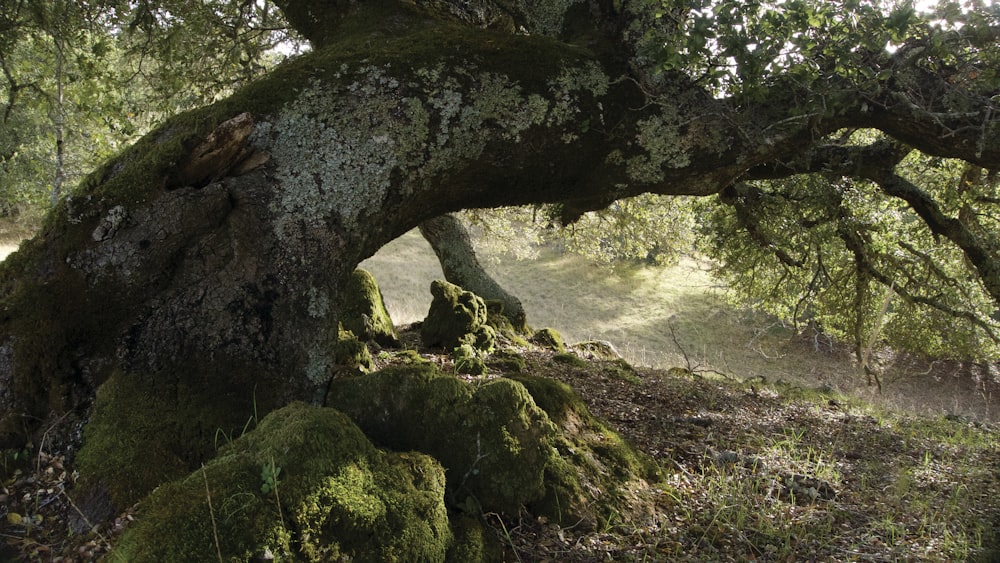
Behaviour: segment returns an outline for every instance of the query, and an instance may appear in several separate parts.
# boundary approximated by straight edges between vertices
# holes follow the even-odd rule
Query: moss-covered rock
[[[366,344],[357,338],[353,332],[349,330],[341,330],[334,352],[334,361],[337,366],[367,372],[374,368],[374,362],[370,352]]]
[[[554,329],[550,328],[544,328],[535,332],[530,339],[530,342],[557,352],[565,352],[566,349],[564,341],[560,333]]]
[[[468,344],[463,344],[454,349],[452,353],[452,358],[454,362],[455,368],[458,373],[473,375],[484,375],[487,371],[487,367],[479,352],[472,346]]]
[[[333,381],[328,399],[329,404],[348,413],[375,443],[396,450],[418,450],[434,456],[447,468],[448,498],[454,507],[466,511],[492,511],[514,514],[525,505],[537,513],[565,523],[586,522],[593,525],[615,513],[630,514],[638,507],[650,506],[631,497],[631,491],[641,489],[639,481],[658,477],[655,463],[634,451],[623,439],[591,416],[582,402],[569,387],[552,379],[522,375],[474,385],[444,374],[431,365],[392,367],[370,375]]]
[[[523,356],[514,350],[501,350],[489,356],[489,364],[499,371],[504,373],[521,372],[526,369],[527,363]]]
[[[591,340],[589,341],[581,342],[574,345],[573,349],[579,353],[580,355],[589,359],[606,360],[610,361],[622,359],[622,356],[611,342],[603,340]]]
[[[464,337],[469,334],[474,335],[476,347],[482,350],[491,349],[495,342],[495,333],[486,334],[488,314],[486,304],[481,298],[470,292],[464,290],[458,286],[442,280],[434,280],[431,285],[432,300],[428,314],[421,327],[421,338],[425,346],[437,346],[453,349],[467,342]]]
[[[267,558],[319,561],[350,559],[360,561],[443,561],[453,540],[444,503],[444,471],[438,462],[420,453],[389,453],[376,449],[344,414],[330,409],[295,403],[271,413],[252,431],[225,447],[216,458],[186,477],[163,486],[141,502],[140,516],[118,543],[112,557],[130,561],[208,561],[218,559],[217,548],[225,560],[245,560]]]
[[[457,515],[452,517],[452,528],[454,536],[454,543],[448,553],[447,563],[464,563],[488,561],[503,561],[503,556],[496,539],[487,534],[481,521],[469,515]]]
[[[344,302],[341,311],[341,321],[345,329],[352,332],[363,341],[373,340],[382,346],[399,347],[399,340],[376,280],[372,274],[362,269],[357,269],[353,273],[345,289]]]
[[[215,447],[246,430],[255,415],[258,400],[252,393],[242,394],[233,392],[243,380],[211,376],[178,378],[170,372],[147,375],[128,374],[118,371],[97,392],[93,413],[84,433],[84,443],[77,457],[77,466],[82,475],[78,493],[83,499],[103,498],[110,506],[93,506],[96,512],[113,514],[132,505],[159,485],[187,474],[212,455]],[[262,413],[270,402],[262,396],[259,403]],[[238,375],[246,372],[234,370]]]
[[[584,368],[589,365],[585,360],[574,354],[566,352],[557,354],[552,357],[552,361],[558,363],[578,368]]]
[[[447,468],[449,496],[456,505],[469,506],[468,501],[484,510],[516,514],[521,507],[545,496],[545,468],[558,460],[558,452],[552,447],[558,436],[557,431],[543,411],[538,408],[523,386],[509,379],[496,379],[476,387],[447,375],[428,365],[392,367],[370,375],[336,380],[331,385],[328,404],[349,414],[375,443],[396,450],[418,450],[432,455]]]
[[[637,497],[636,491],[649,489],[646,481],[660,481],[660,470],[655,461],[635,449],[619,435],[591,414],[582,400],[568,385],[550,378],[523,374],[506,376],[524,385],[538,405],[560,430],[559,440],[554,444],[561,455],[559,463],[554,463],[547,468],[547,488],[545,497],[529,506],[534,511],[564,519],[566,510],[585,518],[581,523],[593,525],[608,521],[613,518],[640,521],[649,517],[653,510],[653,499]],[[566,503],[566,499],[585,499],[587,510],[580,510]]]

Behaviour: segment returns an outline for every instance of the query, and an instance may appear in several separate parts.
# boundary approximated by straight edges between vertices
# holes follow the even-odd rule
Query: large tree
[[[281,1],[277,3],[290,24],[316,49],[279,67],[224,101],[174,117],[92,174],[50,214],[42,232],[3,265],[0,325],[0,447],[17,446],[53,427],[81,428],[92,418],[109,421],[111,410],[145,430],[174,435],[134,460],[162,480],[197,466],[219,428],[239,430],[249,412],[267,412],[294,400],[321,401],[334,373],[339,311],[354,266],[387,242],[428,220],[461,209],[544,203],[556,204],[564,224],[620,199],[645,193],[702,196],[719,194],[750,215],[760,197],[746,181],[814,174],[870,180],[883,193],[904,202],[932,235],[960,250],[985,293],[1000,303],[1000,260],[994,235],[977,228],[973,214],[952,213],[930,193],[897,173],[897,164],[913,149],[991,170],[1000,167],[996,16],[987,11],[951,14],[966,25],[931,25],[906,8],[887,13],[861,1],[788,3],[782,11],[754,2],[558,1]],[[842,130],[872,128],[881,136],[868,143],[846,143]],[[867,265],[864,233],[843,232],[861,266]],[[997,194],[979,194],[978,206],[996,206]],[[141,1],[153,22],[166,16]],[[79,432],[48,432],[72,442]]]

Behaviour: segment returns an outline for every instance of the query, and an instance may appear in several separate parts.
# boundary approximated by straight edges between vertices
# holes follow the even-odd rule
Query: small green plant
[[[478,350],[469,344],[464,343],[453,349],[452,355],[456,372],[459,373],[473,375],[483,375],[487,372],[487,368]]]
[[[266,495],[271,492],[273,492],[280,522],[284,530],[284,521],[281,506],[280,498],[278,492],[278,487],[281,470],[281,467],[275,464],[273,456],[270,457],[270,462],[262,467],[261,477],[263,482],[261,486],[262,493]]]
[[[272,458],[271,462],[262,466],[261,477],[262,481],[261,492],[266,495],[273,491],[276,491],[278,485],[281,467],[275,465]]]

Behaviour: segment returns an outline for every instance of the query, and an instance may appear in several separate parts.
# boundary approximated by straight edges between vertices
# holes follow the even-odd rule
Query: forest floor
[[[543,253],[534,263],[508,262],[496,277],[523,300],[532,326],[559,328],[568,342],[598,339],[611,341],[636,368],[624,376],[601,361],[565,362],[546,350],[523,349],[530,373],[560,379],[575,389],[593,412],[661,465],[664,479],[645,492],[657,498],[656,512],[641,521],[611,520],[590,529],[560,526],[528,514],[484,517],[505,547],[508,561],[901,561],[1000,560],[1000,494],[999,426],[995,423],[994,376],[986,366],[924,361],[881,353],[882,394],[858,377],[844,347],[815,335],[797,335],[774,319],[735,309],[726,303],[701,264],[689,260],[669,269],[634,269],[609,273],[570,256]],[[137,513],[128,510],[112,525],[79,536],[68,533],[68,522],[75,512],[70,493],[75,477],[71,461],[53,451],[15,460],[24,468],[0,485],[0,560],[88,561],[100,558]],[[429,281],[440,275],[430,251],[419,237],[408,235],[365,264],[379,280],[396,323],[414,322],[426,314]],[[425,349],[421,352],[440,363],[448,361]]]
[[[1000,523],[1000,468],[1000,426],[957,416],[920,415],[877,407],[822,387],[808,388],[756,379],[740,381],[710,373],[701,375],[681,369],[638,368],[628,373],[603,360],[570,361],[551,351],[532,348],[518,350],[528,362],[524,372],[559,379],[575,389],[592,412],[659,464],[663,478],[635,494],[655,500],[655,509],[640,520],[612,519],[590,526],[561,526],[524,512],[518,515],[483,514],[509,562],[690,561],[991,561],[1000,556],[1000,540],[994,531]],[[70,496],[76,474],[64,456],[42,452],[0,487],[0,560],[87,561],[102,559],[119,534],[142,512],[133,507],[111,524],[81,535],[69,534],[69,522],[76,512]],[[439,351],[421,350],[421,354],[448,370],[448,358]],[[493,369],[487,378],[503,375]]]
[[[659,499],[656,515],[644,522],[607,522],[598,530],[572,530],[525,515],[516,522],[495,523],[499,537],[510,546],[509,561],[996,561],[1000,555],[1000,540],[994,532],[1000,522],[1000,459],[996,454],[1000,431],[995,425],[955,416],[916,415],[880,407],[829,390],[754,380],[740,382],[711,374],[701,376],[680,370],[637,369],[635,378],[624,378],[597,362],[580,367],[560,366],[541,354],[531,355],[529,371],[563,380],[579,393],[590,410],[660,464],[666,480],[654,485]]]

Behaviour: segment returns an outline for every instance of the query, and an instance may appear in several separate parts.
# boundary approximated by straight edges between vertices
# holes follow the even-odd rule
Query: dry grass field
[[[880,355],[884,387],[881,396],[857,373],[850,350],[818,335],[796,335],[776,319],[737,308],[728,303],[703,264],[688,258],[669,268],[637,267],[612,271],[578,256],[543,249],[537,259],[526,260],[486,255],[480,259],[502,285],[523,300],[530,326],[557,328],[568,343],[597,339],[611,341],[632,364],[660,368],[681,367],[740,380],[761,377],[770,382],[782,382],[809,388],[826,388],[858,397],[879,406],[933,415],[952,414],[985,421],[994,419],[992,374],[977,374],[978,367],[954,362],[934,362],[884,353]],[[397,239],[361,265],[376,276],[395,324],[406,324],[423,319],[430,304],[429,284],[443,275],[429,246],[415,230]]]

